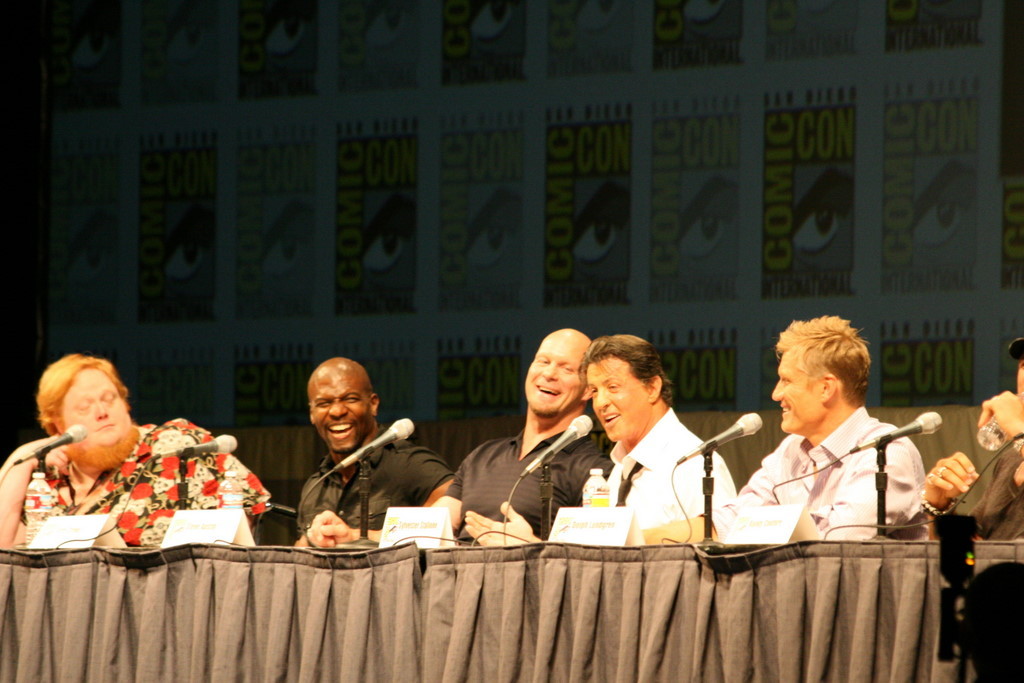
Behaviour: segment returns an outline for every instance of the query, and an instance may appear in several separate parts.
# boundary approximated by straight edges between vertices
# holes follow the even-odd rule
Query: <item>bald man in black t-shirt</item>
[[[579,365],[591,339],[577,330],[564,329],[552,333],[543,340],[527,372],[525,387],[528,410],[523,431],[516,436],[492,440],[480,445],[466,457],[446,493],[435,505],[447,507],[451,513],[453,528],[464,541],[489,529],[503,517],[501,508],[521,472],[532,459],[561,435],[575,418],[583,414],[587,397],[579,372]],[[588,437],[572,443],[551,459],[552,486],[552,516],[561,506],[572,507],[581,505],[582,489],[591,468],[601,468],[605,475],[611,470],[611,462]],[[524,479],[516,489],[512,507],[529,522],[535,535],[540,536],[540,471],[536,470]]]

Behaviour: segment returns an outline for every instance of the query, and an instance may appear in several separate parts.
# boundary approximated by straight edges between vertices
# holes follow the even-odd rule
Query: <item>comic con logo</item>
[[[441,199],[440,280],[443,287],[452,287],[512,280],[521,267],[514,250],[520,232],[522,211],[518,183],[523,177],[522,130],[494,130],[446,135],[441,140]]]
[[[51,166],[50,273],[50,305],[56,321],[93,323],[114,321],[118,289],[116,261],[118,257],[118,160],[116,155],[99,153],[55,157]]]
[[[265,424],[301,424],[308,413],[308,402],[307,383],[314,366],[309,362],[252,362],[235,364],[235,423],[239,426],[249,426]]]
[[[849,162],[854,156],[855,115],[852,107],[770,112],[765,122],[764,233],[763,265],[767,272],[784,271],[829,260],[829,247],[836,236],[849,228],[853,201],[853,180],[844,168],[831,166],[836,162]],[[824,167],[808,176],[803,193],[797,197],[796,171],[801,166]]]
[[[413,135],[343,140],[338,144],[337,161],[336,261],[335,283],[339,298],[339,313],[370,312],[387,310],[411,310],[411,292],[415,283],[415,258],[414,239],[416,220],[415,190],[417,154],[417,140]],[[366,294],[352,302],[356,310],[348,310],[343,298],[346,293]],[[399,301],[389,301],[377,293],[400,291],[406,293]]]
[[[547,166],[545,216],[545,282],[550,286],[545,299],[547,305],[571,305],[625,303],[625,285],[629,271],[628,229],[631,202],[628,181],[631,164],[631,126],[627,121],[589,124],[557,125],[549,127],[547,135]],[[587,289],[550,287],[559,283],[590,283]]]
[[[1024,182],[1016,180],[1005,183],[1003,202],[1003,233],[1001,243],[1002,274],[1001,285],[1003,289],[1024,289]]]
[[[895,103],[887,106],[884,119],[886,160],[884,189],[883,224],[885,231],[883,258],[886,266],[912,265],[916,252],[930,265],[942,265],[962,261],[964,249],[968,244],[956,240],[950,248],[941,248],[958,235],[967,234],[973,236],[973,227],[975,172],[962,155],[975,152],[977,145],[978,101],[972,98]],[[929,157],[939,159],[929,163]]]
[[[304,144],[280,144],[243,147],[238,152],[238,247],[236,279],[239,315],[246,317],[269,315],[301,315],[310,311],[310,295],[313,273],[307,266],[313,259],[313,236],[310,228],[314,223],[312,194],[315,182],[313,145]]]
[[[883,342],[881,350],[882,380],[882,404],[889,406],[912,405],[936,405],[942,403],[969,403],[973,401],[973,365],[974,343],[972,338],[954,339],[893,341]]]
[[[520,375],[520,356],[516,354],[478,355],[458,357],[443,357],[439,360],[438,377],[438,419],[452,419],[465,417],[506,414],[518,410],[521,392]]]
[[[171,414],[189,415],[194,419],[204,415],[211,415],[213,411],[213,373],[211,365],[184,365],[162,364],[160,365],[140,365],[139,374],[137,408],[140,414],[157,418]]]
[[[688,348],[664,351],[660,353],[665,371],[673,384],[673,397],[675,407],[703,406],[725,408],[735,405],[736,395],[736,347],[728,348]]]
[[[214,286],[214,265],[213,254],[215,227],[214,199],[216,188],[216,150],[211,148],[143,152],[140,166],[140,205],[139,280],[140,312],[144,321],[212,318],[212,297]]]
[[[739,115],[730,114],[655,120],[653,127],[651,236],[652,240],[651,271],[656,278],[679,276],[683,265],[697,267],[721,245],[725,246],[729,236],[735,236],[738,201],[738,187],[732,174],[724,169],[734,169],[739,163]],[[686,181],[695,181],[700,184],[691,194]],[[716,260],[716,269],[728,265]]]

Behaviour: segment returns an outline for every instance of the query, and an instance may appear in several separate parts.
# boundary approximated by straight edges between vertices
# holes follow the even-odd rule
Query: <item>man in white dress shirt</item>
[[[609,478],[611,499],[618,505],[626,505],[634,510],[638,526],[644,531],[700,515],[704,507],[702,488],[704,459],[697,455],[676,468],[676,462],[699,446],[703,442],[681,423],[672,408],[672,384],[663,370],[659,354],[649,342],[632,335],[613,335],[595,339],[585,354],[581,371],[585,373],[595,416],[615,445],[610,455],[615,465]],[[735,487],[728,469],[720,455],[713,453],[714,499],[719,503],[735,496]],[[657,540],[693,541],[699,539],[685,537],[675,538],[659,536]]]

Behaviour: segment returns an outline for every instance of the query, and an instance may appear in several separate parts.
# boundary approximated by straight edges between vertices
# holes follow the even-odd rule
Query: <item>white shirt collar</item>
[[[627,454],[622,443],[616,443],[611,452],[611,457],[615,463],[623,463],[626,458],[631,458],[642,466],[655,471],[663,470],[668,472],[677,458],[686,454],[681,452],[675,455],[674,443],[679,440],[679,431],[686,429],[679,420],[674,411],[670,408],[646,435],[641,440],[633,450]]]

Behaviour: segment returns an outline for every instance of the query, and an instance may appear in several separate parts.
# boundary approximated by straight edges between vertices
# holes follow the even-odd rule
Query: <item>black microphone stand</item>
[[[360,539],[368,539],[369,496],[370,484],[369,467],[362,467],[360,462],[358,477],[358,484],[360,492]]]
[[[716,444],[713,442],[706,445],[702,450],[702,454],[704,462],[703,492],[704,498],[704,538],[701,545],[720,545],[720,543],[713,540],[712,535],[713,530],[712,507],[714,488],[713,465],[713,454]]]
[[[178,489],[178,501],[177,510],[188,510],[188,485],[187,468],[190,453],[190,449],[185,449],[179,456],[179,480],[177,485]],[[154,453],[151,458],[158,457]]]
[[[552,497],[553,489],[550,463],[545,459],[541,469],[541,482],[539,487],[541,508],[540,531],[540,538],[544,540],[548,539],[550,532],[552,508]]]
[[[892,439],[883,437],[876,446],[878,470],[875,475],[875,482],[877,494],[876,522],[879,528],[874,540],[881,540],[890,538],[882,527],[886,525],[886,495],[888,475],[885,469],[887,463],[886,450],[888,445]]]
[[[178,501],[177,510],[185,510],[189,509],[188,479],[188,466],[189,460],[195,456],[195,447],[201,444],[195,444],[182,449],[178,454],[179,462]],[[154,452],[151,456],[150,461],[159,456]]]
[[[370,548],[377,548],[380,544],[371,540],[368,536],[369,510],[370,484],[370,468],[362,465],[368,454],[377,449],[368,449],[357,459],[358,469],[358,479],[357,484],[359,488],[360,506],[360,535],[358,539],[340,544],[345,547]]]

